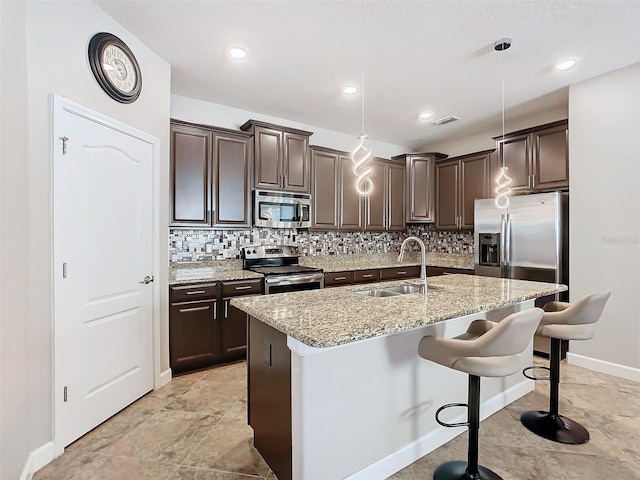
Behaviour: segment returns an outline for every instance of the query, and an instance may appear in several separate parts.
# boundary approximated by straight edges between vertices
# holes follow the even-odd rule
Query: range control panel
[[[299,255],[298,247],[294,245],[276,245],[274,246],[251,246],[243,248],[243,255],[245,259],[281,258],[288,257],[298,257]]]

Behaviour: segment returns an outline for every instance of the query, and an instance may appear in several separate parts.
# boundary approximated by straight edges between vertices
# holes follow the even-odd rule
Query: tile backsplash
[[[466,254],[473,254],[473,236],[472,232],[437,231],[429,224],[409,224],[406,232],[374,232],[314,231],[291,229],[254,228],[243,230],[206,230],[175,228],[169,229],[169,248],[170,262],[237,259],[241,257],[241,247],[253,245],[297,244],[301,255],[331,255],[397,252],[403,240],[408,236],[414,235],[424,239],[428,252]],[[417,249],[414,243],[411,249]]]

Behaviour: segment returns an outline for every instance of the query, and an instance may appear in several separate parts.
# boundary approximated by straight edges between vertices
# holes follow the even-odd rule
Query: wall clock
[[[89,42],[88,51],[88,58],[92,72],[101,88],[113,99],[122,103],[132,103],[138,98],[141,92],[142,81],[140,68],[134,55],[127,45],[120,39],[113,34],[102,32],[94,35]]]

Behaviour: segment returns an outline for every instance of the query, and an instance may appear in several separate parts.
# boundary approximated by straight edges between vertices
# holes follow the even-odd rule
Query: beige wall
[[[640,63],[578,84],[570,86],[569,107],[570,129],[569,139],[571,186],[570,217],[570,292],[572,301],[593,292],[611,290],[612,294],[601,319],[597,325],[595,337],[589,341],[572,343],[570,351],[596,361],[587,365],[596,368],[604,367],[606,362],[628,367],[629,376],[640,381],[640,215],[639,183],[640,179]]]
[[[351,151],[357,146],[357,140],[355,136],[333,131],[302,123],[227,106],[176,95],[171,95],[171,114],[172,118],[198,123],[233,129],[237,129],[249,119],[253,119],[313,132],[310,138],[310,144],[332,148],[345,151]],[[372,140],[368,141],[367,146],[372,149],[375,156],[386,158],[413,151],[407,147]]]
[[[152,135],[160,139],[160,224],[156,226],[161,239],[166,239],[168,210],[168,162],[170,83],[170,66],[94,4],[89,2],[42,1],[22,3],[2,2],[2,46],[11,46],[10,53],[13,57],[11,77],[3,68],[3,83],[8,78],[19,86],[7,99],[3,89],[3,119],[9,112],[13,123],[9,126],[3,122],[3,139],[9,134],[14,141],[8,146],[3,140],[2,222],[2,339],[2,446],[10,449],[12,456],[3,454],[0,478],[10,480],[17,480],[30,452],[52,440],[52,291],[51,271],[52,247],[50,133],[50,94],[55,93]],[[88,66],[86,50],[90,36],[99,31],[111,32],[123,39],[135,53],[142,70],[143,88],[140,98],[132,105],[119,104],[107,97],[97,85]],[[161,313],[162,370],[168,368],[167,244],[161,240],[159,255],[163,268],[158,278],[163,296],[154,307]],[[8,279],[18,292],[15,297],[6,287]],[[5,102],[10,102],[11,112],[5,109]],[[7,64],[3,54],[3,67]]]
[[[0,192],[0,465],[0,478],[9,480],[18,479],[29,452],[32,448],[29,431],[32,397],[29,392],[32,345],[30,341],[29,313],[28,276],[24,269],[27,252],[25,241],[28,237],[28,179],[29,175],[27,159],[27,74],[24,2],[0,2]]]
[[[502,128],[501,126],[482,133],[457,139],[440,142],[435,142],[424,146],[420,151],[431,152],[440,152],[448,155],[452,157],[496,148],[496,142],[492,138],[502,134]],[[567,104],[530,114],[524,117],[513,118],[505,117],[505,132],[508,133],[568,118],[568,108]]]

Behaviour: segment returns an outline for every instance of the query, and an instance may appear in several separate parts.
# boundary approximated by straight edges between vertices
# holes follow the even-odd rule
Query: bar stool
[[[527,429],[544,438],[566,444],[579,444],[586,443],[589,439],[589,432],[577,422],[559,414],[558,408],[561,352],[561,340],[587,340],[593,337],[596,322],[600,317],[611,292],[588,295],[575,303],[559,302],[549,302],[544,307],[545,312],[536,333],[541,336],[550,338],[550,367],[534,366],[528,367],[523,370],[523,375],[532,380],[550,380],[550,394],[549,411],[529,411],[521,414],[521,421]],[[531,370],[537,369],[546,370],[551,374],[546,377],[538,377],[527,374]]]
[[[500,476],[488,468],[478,465],[478,436],[480,420],[480,377],[504,377],[516,373],[521,367],[517,355],[524,351],[531,342],[532,337],[543,315],[542,308],[534,308],[509,315],[499,322],[484,320],[476,320],[471,323],[466,333],[454,338],[426,336],[421,339],[418,350],[420,356],[431,361],[469,374],[468,391],[468,404],[453,403],[442,406],[436,411],[436,421],[444,427],[467,426],[469,430],[468,461],[453,461],[442,464],[434,472],[433,480],[503,480]],[[447,408],[455,406],[466,406],[468,411],[467,422],[450,424],[439,420],[439,413]]]

